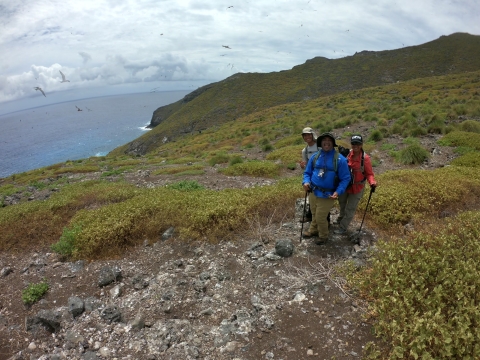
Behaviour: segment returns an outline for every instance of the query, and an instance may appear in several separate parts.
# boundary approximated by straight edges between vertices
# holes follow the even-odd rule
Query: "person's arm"
[[[307,148],[303,148],[302,151],[301,156],[302,160],[300,161],[300,165],[302,169],[305,169],[307,162],[308,164],[307,152]]]
[[[344,157],[339,157],[337,165],[338,179],[339,177],[339,184],[335,192],[339,196],[345,193],[346,190],[350,182],[351,176],[350,177],[350,172],[347,161]]]
[[[366,154],[365,153],[364,162],[364,174],[373,191],[375,191],[376,186],[377,188],[377,183],[375,179],[372,165],[370,156]]]
[[[306,191],[310,191],[311,189],[311,185],[310,187],[311,181],[311,179],[313,172],[314,165],[313,162],[315,156],[311,156],[309,160],[308,161],[303,174],[303,180],[302,185]]]

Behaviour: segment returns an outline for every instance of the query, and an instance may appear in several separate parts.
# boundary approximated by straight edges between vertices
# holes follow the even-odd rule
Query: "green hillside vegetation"
[[[413,79],[480,70],[480,36],[457,33],[424,44],[387,51],[363,51],[352,56],[333,60],[317,57],[287,71],[266,74],[256,73],[238,73],[222,81],[199,88],[178,102],[158,109],[154,112],[151,122],[154,129],[134,141],[115,150],[112,154],[144,154],[161,147],[165,137],[171,141],[185,134],[193,134],[227,122],[235,121],[249,114],[278,105],[307,100],[352,90],[406,81]],[[408,115],[404,121],[410,121]]]
[[[225,239],[240,241],[245,224],[256,219],[264,224],[292,219],[295,200],[304,196],[300,174],[292,171],[304,146],[300,135],[302,127],[311,126],[319,131],[334,131],[339,137],[338,144],[348,145],[351,124],[363,125],[366,151],[372,154],[373,165],[378,164],[377,154],[381,152],[399,168],[376,175],[380,185],[373,197],[366,219],[367,226],[381,235],[368,267],[351,271],[348,276],[351,289],[369,301],[369,313],[380,341],[369,346],[369,358],[429,359],[480,358],[480,332],[478,242],[480,235],[480,131],[480,70],[471,72],[416,79],[382,86],[375,86],[276,106],[251,113],[224,124],[218,124],[199,133],[185,134],[175,142],[167,142],[142,155],[114,155],[66,162],[0,179],[0,205],[9,196],[19,192],[27,194],[34,189],[51,188],[56,190],[47,200],[27,201],[0,208],[0,251],[18,252],[41,247],[51,249],[70,259],[104,259],[122,256],[126,250],[145,241],[156,242],[169,227],[175,226],[174,241],[221,241]],[[230,176],[257,176],[276,180],[274,185],[242,189],[209,190],[188,178],[205,172],[213,167]],[[454,147],[459,155],[443,168],[424,170],[419,168],[432,149],[423,149],[420,139],[438,137],[438,144]],[[127,176],[143,170],[175,177],[178,181],[155,188],[141,188],[125,180]],[[103,174],[93,181],[87,177],[93,174]],[[365,209],[367,195],[358,206]],[[413,225],[415,231],[405,231],[407,224]]]

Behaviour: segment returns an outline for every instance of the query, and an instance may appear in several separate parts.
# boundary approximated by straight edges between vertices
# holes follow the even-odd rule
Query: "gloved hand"
[[[372,193],[374,193],[376,189],[377,185],[378,184],[372,184],[371,186],[370,184],[371,192]]]

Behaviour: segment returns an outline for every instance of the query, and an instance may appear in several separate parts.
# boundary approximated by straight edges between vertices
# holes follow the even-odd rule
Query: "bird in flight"
[[[77,111],[82,111],[82,109],[81,109],[77,106],[75,104],[75,106],[77,109]]]
[[[60,73],[62,77],[62,79],[61,83],[66,82],[70,82],[70,80],[66,80],[66,78],[64,74],[59,70]]]
[[[46,96],[42,88],[38,87],[34,87],[35,90],[39,90],[46,98]]]
[[[228,6],[227,9],[229,8],[233,8],[233,6]]]
[[[231,49],[229,46],[223,45],[221,46],[228,49]]]

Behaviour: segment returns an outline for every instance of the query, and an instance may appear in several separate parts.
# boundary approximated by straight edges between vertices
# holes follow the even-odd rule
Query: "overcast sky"
[[[375,0],[241,0],[12,0],[0,0],[0,113],[52,103],[89,97],[138,92],[173,90],[193,90],[200,86],[223,79],[237,72],[268,72],[286,70],[317,56],[333,59],[348,56],[363,50],[382,51],[421,44],[455,32],[466,32],[480,36],[480,14],[478,0],[407,0],[397,1]],[[68,81],[61,83],[60,69]],[[33,87],[42,87],[45,97]]]

